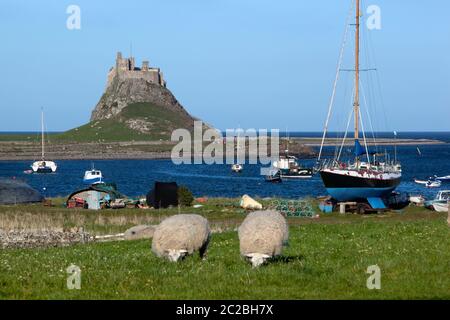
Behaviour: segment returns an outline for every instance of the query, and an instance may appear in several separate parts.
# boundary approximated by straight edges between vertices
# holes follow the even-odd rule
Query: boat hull
[[[286,179],[307,179],[312,177],[313,173],[312,169],[301,169],[297,171],[295,171],[287,169],[280,169],[281,177],[281,178]]]
[[[436,202],[432,204],[432,208],[433,207],[435,211],[440,212],[448,212],[449,208],[449,204],[447,203],[442,203]]]
[[[103,182],[101,177],[95,177],[97,178],[83,179],[83,182],[86,184],[96,184],[101,183]]]
[[[52,161],[35,161],[31,166],[32,172],[35,173],[52,173],[56,172],[57,169],[57,165]]]
[[[320,174],[326,189],[333,198],[339,201],[363,200],[372,197],[384,197],[390,195],[400,183],[401,177],[390,179],[379,179],[359,177],[340,174],[327,171],[321,171]]]

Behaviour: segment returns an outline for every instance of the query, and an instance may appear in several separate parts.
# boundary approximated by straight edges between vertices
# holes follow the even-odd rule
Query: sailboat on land
[[[45,160],[45,149],[44,128],[44,114],[42,109],[41,114],[41,160],[33,162],[31,166],[33,174],[34,173],[52,173],[56,172],[57,168],[57,164],[53,161]]]
[[[377,154],[373,152],[369,152],[364,131],[362,130],[365,146],[363,147],[360,142],[360,101],[359,97],[360,75],[359,51],[360,31],[360,0],[356,0],[355,65],[354,74],[355,76],[353,102],[354,134],[354,156],[353,161],[345,162],[340,161],[340,152],[331,160],[323,163],[320,159],[333,103],[335,89],[340,69],[341,60],[339,61],[337,73],[334,87],[324,131],[319,156],[319,172],[326,189],[333,198],[339,201],[344,201],[369,200],[372,198],[383,198],[389,196],[396,188],[400,183],[402,175],[402,171],[400,163],[396,160],[392,161],[385,156],[384,162],[377,161]],[[345,142],[346,134],[343,138]],[[342,58],[342,50],[340,58]]]

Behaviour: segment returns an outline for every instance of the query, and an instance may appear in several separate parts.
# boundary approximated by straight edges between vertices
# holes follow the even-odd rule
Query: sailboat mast
[[[41,159],[44,160],[44,118],[43,111],[41,108]]]
[[[355,87],[354,108],[354,136],[355,140],[359,138],[359,39],[360,17],[360,0],[356,0],[356,24],[355,22],[356,27],[355,38]]]

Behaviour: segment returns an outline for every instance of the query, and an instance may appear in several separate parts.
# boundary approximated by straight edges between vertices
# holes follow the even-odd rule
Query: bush
[[[194,200],[194,198],[192,192],[185,186],[180,186],[178,189],[178,199],[179,205],[184,206],[191,206]]]

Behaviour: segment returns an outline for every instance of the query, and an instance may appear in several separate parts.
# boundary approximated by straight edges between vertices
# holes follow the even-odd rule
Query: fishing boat
[[[41,160],[33,162],[31,166],[32,172],[35,173],[52,173],[56,172],[57,168],[57,164],[53,161],[45,160],[45,149],[44,128],[44,114],[42,109],[41,114]]]
[[[103,183],[103,178],[102,173],[101,171],[94,168],[94,166],[93,165],[91,170],[86,170],[83,178],[83,182],[86,184],[92,184],[90,185],[96,184]]]
[[[294,156],[287,153],[284,155],[279,157],[279,159],[273,162],[273,167],[279,170],[282,179],[300,179],[311,178],[313,174],[313,168],[306,168],[302,166],[298,163],[298,159]]]
[[[285,143],[285,147],[284,154],[279,156],[278,160],[274,161],[272,165],[275,170],[278,170],[282,179],[305,179],[313,177],[313,168],[306,168],[299,164],[297,157],[289,154],[289,138],[286,138]]]
[[[360,72],[369,70],[361,70],[359,61],[360,55],[360,0],[356,0],[355,33],[354,69],[346,71],[354,72],[354,89],[352,98],[353,104],[348,120],[349,125],[352,116],[354,120],[354,142],[353,157],[347,162],[341,161],[341,154],[347,134],[348,126],[343,139],[340,151],[329,161],[322,161],[321,156],[327,131],[335,96],[336,87],[339,77],[345,45],[346,30],[344,40],[341,51],[337,70],[322,139],[318,160],[318,169],[322,180],[328,193],[335,199],[339,201],[348,201],[367,200],[370,202],[374,199],[389,197],[400,183],[402,175],[401,165],[397,160],[396,153],[393,161],[385,156],[383,163],[377,159],[377,152],[370,152],[368,148],[361,115],[360,106]],[[364,148],[360,142],[360,125],[364,144]]]

